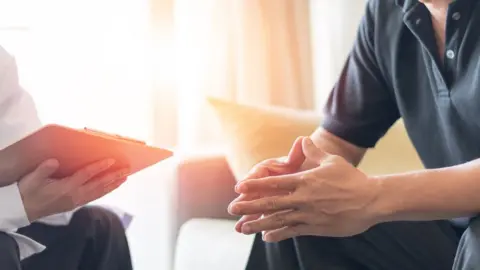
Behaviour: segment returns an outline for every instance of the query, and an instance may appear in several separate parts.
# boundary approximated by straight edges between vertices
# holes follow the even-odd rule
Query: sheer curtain
[[[187,151],[197,148],[201,145],[209,148],[218,145],[218,128],[210,111],[204,102],[206,96],[210,95],[244,103],[263,105],[275,105],[308,110],[314,108],[312,66],[309,12],[309,0],[303,0],[205,0],[199,1],[175,0],[175,26],[177,58],[177,82],[179,97],[179,114],[180,146]]]
[[[347,56],[353,45],[359,21],[365,10],[366,0],[338,0],[334,1],[322,0],[310,0],[310,18],[313,50],[312,53],[314,77],[315,100],[317,112],[321,111],[330,91],[337,80]]]

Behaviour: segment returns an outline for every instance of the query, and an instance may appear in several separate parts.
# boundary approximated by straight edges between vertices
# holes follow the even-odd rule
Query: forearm
[[[359,164],[365,154],[367,149],[356,146],[338,137],[333,134],[322,128],[318,128],[310,137],[316,146],[322,150],[330,154],[340,156],[348,161],[355,166]]]
[[[480,212],[480,159],[460,165],[441,169],[435,169],[385,176],[375,177],[379,180],[380,186],[380,190],[378,198],[372,205],[373,210],[378,217],[380,222],[397,221],[418,221],[448,219],[475,215]]]

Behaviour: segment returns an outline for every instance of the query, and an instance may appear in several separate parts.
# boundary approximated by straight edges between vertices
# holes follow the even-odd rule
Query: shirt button
[[[446,53],[447,58],[452,59],[455,57],[455,52],[452,50],[448,50]]]
[[[459,20],[461,18],[461,14],[458,12],[456,12],[452,14],[452,19],[455,20]]]

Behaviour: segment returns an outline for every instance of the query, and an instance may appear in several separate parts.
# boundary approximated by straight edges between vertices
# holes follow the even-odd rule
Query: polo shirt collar
[[[396,0],[396,4],[401,7],[402,7],[403,12],[405,12],[405,13],[412,9],[418,2],[417,0]]]

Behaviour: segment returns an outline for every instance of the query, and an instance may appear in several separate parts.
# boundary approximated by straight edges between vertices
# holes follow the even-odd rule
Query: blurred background
[[[181,156],[209,152],[221,152],[223,148],[218,125],[205,104],[205,96],[213,96],[233,101],[257,105],[272,105],[319,112],[340,71],[355,36],[357,25],[364,9],[365,1],[361,0],[131,0],[0,0],[0,44],[17,57],[22,85],[34,96],[40,116],[45,123],[59,123],[74,127],[88,127],[121,134],[143,140],[155,145],[175,149],[176,157],[135,175],[127,184],[103,199],[101,203],[113,204],[134,214],[135,218],[128,232],[136,270],[172,269],[174,235],[171,222],[177,210],[175,204],[176,184],[171,175],[176,173],[174,164]]]

